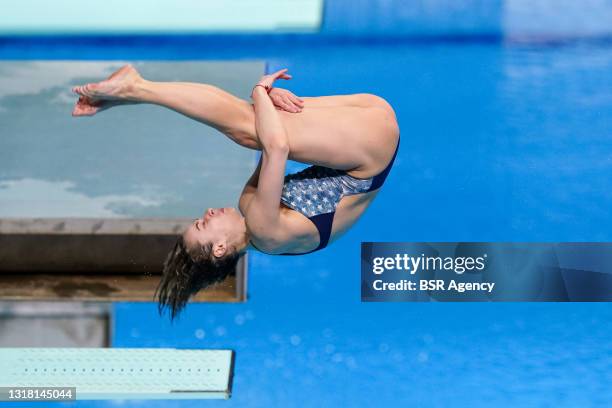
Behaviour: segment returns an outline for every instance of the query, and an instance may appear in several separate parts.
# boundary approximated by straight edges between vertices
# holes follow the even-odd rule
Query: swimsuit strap
[[[319,245],[314,249],[306,252],[300,253],[283,253],[280,255],[303,255],[311,253],[319,250],[327,246],[329,242],[331,236],[332,230],[333,219],[335,215],[335,210],[334,212],[319,214],[308,218],[314,223],[314,224],[318,231],[320,239]]]
[[[381,187],[386,179],[391,169],[396,157],[399,147],[400,139],[398,135],[398,140],[394,154],[392,158],[387,166],[383,171],[372,178],[372,183],[368,191],[372,191],[377,189]]]
[[[314,249],[306,252],[300,253],[282,253],[279,255],[303,255],[311,253],[319,250],[327,246],[329,242],[331,236],[333,220],[335,212],[316,215],[308,218],[315,224],[318,231],[320,239],[319,245]],[[250,241],[251,245],[255,248],[261,252],[264,252],[256,247],[252,241]]]
[[[331,237],[333,220],[335,215],[335,211],[329,213],[319,214],[309,218],[315,225],[319,233],[320,241],[318,247],[314,251],[321,249],[327,246]]]

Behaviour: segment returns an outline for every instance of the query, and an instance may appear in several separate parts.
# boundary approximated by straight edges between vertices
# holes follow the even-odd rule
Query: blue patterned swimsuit
[[[346,171],[338,170],[316,165],[311,166],[299,172],[285,176],[284,184],[281,196],[281,202],[288,207],[303,214],[314,223],[319,233],[320,241],[318,247],[303,254],[317,251],[327,246],[331,235],[333,220],[337,206],[342,197],[376,190],[382,186],[393,164],[399,148],[399,138],[396,149],[391,160],[385,169],[376,176],[366,179],[359,179],[348,175]],[[300,255],[302,254],[285,253],[281,255]]]

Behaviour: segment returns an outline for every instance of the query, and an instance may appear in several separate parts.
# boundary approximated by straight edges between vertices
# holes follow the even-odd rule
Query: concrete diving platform
[[[192,220],[183,218],[162,219],[148,218],[137,219],[105,218],[1,218],[0,223],[0,300],[73,300],[96,301],[154,301],[153,296],[161,275],[163,262],[177,237]],[[192,298],[191,302],[241,302],[246,300],[247,260],[246,255],[241,258],[234,273],[224,281],[200,292]]]

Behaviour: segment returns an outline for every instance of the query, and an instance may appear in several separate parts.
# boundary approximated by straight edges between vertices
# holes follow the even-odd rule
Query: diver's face
[[[215,255],[219,256],[215,249],[216,245],[225,245],[227,248],[227,241],[228,237],[239,231],[242,223],[242,217],[236,209],[228,207],[226,208],[208,208],[201,218],[196,219],[185,231],[183,235],[184,242],[188,249],[197,251],[197,247],[201,247],[212,243]]]

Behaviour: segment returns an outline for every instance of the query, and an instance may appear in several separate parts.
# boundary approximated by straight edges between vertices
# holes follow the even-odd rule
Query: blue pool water
[[[612,48],[604,44],[580,43],[541,47],[506,44],[496,41],[464,42],[398,42],[382,44],[334,43],[312,47],[305,44],[273,44],[258,48],[208,47],[202,40],[183,38],[156,44],[146,43],[55,42],[0,48],[1,58],[165,60],[222,59],[264,59],[274,69],[287,66],[295,77],[287,86],[301,96],[371,91],[388,99],[397,111],[403,140],[394,168],[377,199],[353,229],[323,252],[301,257],[277,257],[250,253],[249,301],[243,304],[191,305],[175,325],[157,316],[154,304],[116,303],[112,345],[118,347],[233,348],[237,353],[233,398],[218,402],[125,402],[125,406],[324,407],[414,406],[419,407],[600,407],[612,404],[612,306],[608,304],[462,303],[388,304],[360,303],[359,250],[360,241],[557,241],[612,240],[612,195],[609,189],[612,171]],[[80,402],[64,406],[108,407],[124,404],[116,402]]]

